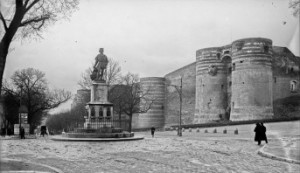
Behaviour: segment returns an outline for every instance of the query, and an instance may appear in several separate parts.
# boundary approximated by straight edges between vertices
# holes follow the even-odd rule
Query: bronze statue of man
[[[105,49],[101,48],[99,50],[99,54],[97,55],[95,59],[95,63],[93,67],[94,69],[91,75],[91,79],[94,80],[105,81],[104,77],[104,73],[106,70],[108,62],[107,56],[103,54],[104,50]]]

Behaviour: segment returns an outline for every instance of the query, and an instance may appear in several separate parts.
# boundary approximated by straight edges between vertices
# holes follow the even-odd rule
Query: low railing
[[[103,118],[91,118],[89,122],[88,120],[85,124],[78,124],[74,129],[75,132],[77,128],[78,129],[90,129],[91,131],[99,129],[101,129],[109,127],[111,128],[112,127],[115,129],[122,129],[125,131],[129,131],[129,128],[130,120],[126,119],[120,119],[122,120],[117,119]]]

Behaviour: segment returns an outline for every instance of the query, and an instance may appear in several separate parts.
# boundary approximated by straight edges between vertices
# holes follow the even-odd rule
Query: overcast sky
[[[79,88],[77,84],[81,77],[81,73],[93,63],[100,47],[104,47],[104,54],[116,60],[120,63],[123,73],[131,72],[140,74],[140,77],[161,77],[170,72],[195,61],[195,51],[202,48],[221,46],[228,44],[237,39],[251,37],[264,37],[273,40],[273,45],[288,47],[299,57],[299,18],[294,17],[288,6],[288,0],[82,0],[77,11],[72,16],[69,21],[60,21],[46,30],[43,34],[43,39],[36,41],[15,41],[12,45],[13,50],[8,55],[5,71],[4,78],[9,78],[16,70],[31,67],[38,69],[46,73],[46,77],[51,87],[69,90],[74,94]],[[69,109],[69,103],[63,107]]]

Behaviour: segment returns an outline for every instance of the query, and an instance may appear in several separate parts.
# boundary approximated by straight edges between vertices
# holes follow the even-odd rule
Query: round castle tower
[[[273,116],[272,93],[272,42],[270,39],[262,38],[248,38],[235,41],[232,44],[232,86],[231,109],[230,120],[234,121],[245,120],[249,120],[269,118]]]
[[[141,88],[142,92],[145,96],[150,102],[153,101],[153,102],[150,109],[145,113],[140,113],[138,119],[138,128],[150,128],[153,126],[158,128],[164,126],[164,111],[165,91],[165,78],[157,77],[148,77],[144,78],[141,78],[140,83]],[[141,109],[144,109],[145,104],[141,103]],[[148,103],[147,102],[146,107],[150,104]]]
[[[227,93],[226,89],[227,77],[227,71],[222,60],[222,47],[214,47],[210,48],[201,49],[196,52],[196,97],[195,112],[194,123],[199,123],[208,122],[216,120],[220,120],[225,113],[226,105],[226,99]]]

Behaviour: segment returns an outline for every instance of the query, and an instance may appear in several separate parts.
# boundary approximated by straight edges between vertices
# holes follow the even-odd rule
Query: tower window
[[[235,69],[235,63],[233,63],[232,66],[232,71],[236,70]]]
[[[277,82],[277,78],[275,77],[273,79],[275,84]]]
[[[229,54],[229,53],[228,49],[227,51],[224,51],[224,54]]]
[[[216,54],[218,59],[222,58],[221,57],[221,54],[219,53]]]
[[[228,73],[231,73],[232,71],[232,67],[228,67]]]
[[[224,87],[223,83],[221,86],[221,89],[225,88]]]
[[[294,80],[290,82],[290,91],[293,92],[297,92],[298,86],[298,82]]]
[[[229,86],[233,85],[232,84],[231,80],[229,83]]]
[[[240,42],[236,44],[237,51],[243,50],[242,49],[244,45],[244,42]]]
[[[264,47],[264,51],[265,53],[269,52],[269,46],[265,45]]]

